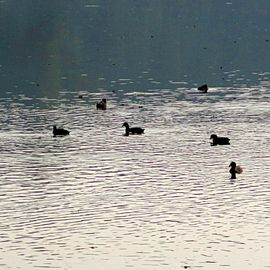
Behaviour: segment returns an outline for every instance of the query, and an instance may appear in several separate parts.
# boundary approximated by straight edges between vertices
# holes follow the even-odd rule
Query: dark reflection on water
[[[269,71],[269,1],[263,0],[258,5],[252,0],[228,2],[211,0],[203,2],[195,2],[174,0],[168,1],[117,1],[106,0],[100,1],[80,0],[74,1],[58,0],[57,2],[40,0],[25,0],[22,6],[19,0],[0,0],[0,7],[0,59],[1,97],[6,91],[16,93],[31,93],[31,96],[39,97],[45,95],[55,99],[61,89],[74,90],[78,89],[97,90],[106,79],[110,88],[117,83],[124,87],[132,86],[132,82],[143,79],[148,71],[160,80],[149,77],[149,82],[154,87],[160,82],[165,83],[170,79],[183,81],[190,86],[199,83],[207,83],[224,87],[237,84],[255,85],[270,74],[260,71]],[[141,81],[138,87],[143,88]]]
[[[0,139],[1,158],[0,163],[0,231],[1,269],[90,269],[122,269],[180,269],[187,265],[192,269],[266,269],[270,267],[269,254],[269,167],[269,122],[270,116],[268,83],[252,88],[212,88],[208,95],[198,94],[195,89],[184,88],[182,83],[171,81],[165,89],[158,84],[148,91],[100,91],[96,93],[82,92],[83,98],[78,99],[78,92],[61,91],[56,99],[9,95],[0,101],[1,126]],[[124,121],[145,128],[145,135],[124,137],[124,130],[121,126]],[[213,132],[231,138],[231,146],[210,147],[209,138]],[[244,172],[233,182],[229,181],[228,165],[232,159],[244,167]],[[52,138],[52,124],[61,125],[71,131],[71,135],[63,138]],[[104,96],[108,98],[108,111],[95,111],[95,102]]]

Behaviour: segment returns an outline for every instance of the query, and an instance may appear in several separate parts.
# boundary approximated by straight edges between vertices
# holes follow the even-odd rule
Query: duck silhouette
[[[96,104],[97,111],[98,110],[106,110],[106,100],[104,97],[101,101]]]
[[[53,134],[54,138],[56,136],[64,136],[69,135],[70,132],[67,130],[61,128],[57,128],[54,124],[53,129]]]
[[[128,123],[126,122],[124,122],[122,126],[123,127],[127,128],[126,129],[126,131],[125,135],[128,136],[130,135],[128,134],[132,134],[132,135],[136,134],[140,135],[140,134],[144,133],[144,129],[143,129],[139,127],[134,127],[130,128]]]
[[[212,142],[211,144],[212,146],[221,145],[230,145],[230,139],[226,137],[219,137],[215,134],[212,134],[210,137],[211,140],[212,138]]]
[[[199,86],[200,87],[196,88],[204,93],[207,93],[208,89],[208,85],[206,84]]]
[[[236,173],[239,174],[240,174],[244,171],[243,170],[238,164],[238,167],[234,161],[232,161],[229,166],[230,168],[229,173],[230,171],[231,177],[231,179],[236,179]]]

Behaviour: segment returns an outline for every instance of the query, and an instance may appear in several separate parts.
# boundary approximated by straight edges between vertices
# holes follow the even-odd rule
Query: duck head
[[[126,122],[124,122],[122,126],[123,127],[129,128],[129,124]]]
[[[214,139],[213,140],[217,139],[217,135],[216,134],[212,134],[210,137],[210,139]]]
[[[231,162],[229,166],[229,167],[236,168],[236,163],[235,162]]]

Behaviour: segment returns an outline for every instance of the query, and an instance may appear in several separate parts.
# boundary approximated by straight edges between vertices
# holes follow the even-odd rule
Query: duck
[[[229,173],[230,171],[231,177],[231,179],[236,179],[236,173],[239,174],[240,174],[244,171],[243,170],[239,165],[236,165],[236,162],[232,161],[229,166],[230,168]]]
[[[97,111],[98,110],[106,110],[106,100],[104,97],[101,101],[96,104]]]
[[[53,129],[53,134],[54,138],[56,136],[64,136],[69,135],[70,132],[67,130],[61,128],[57,128],[54,124]]]
[[[206,84],[199,86],[200,87],[196,88],[204,93],[207,93],[208,89],[208,85]]]
[[[126,129],[126,134],[124,135],[129,136],[130,132],[132,135],[136,134],[140,135],[140,134],[144,133],[144,129],[143,129],[139,127],[134,127],[130,128],[128,123],[126,122],[124,122],[122,126],[123,127],[127,128]]]
[[[219,137],[215,134],[213,134],[210,136],[210,140],[211,139],[213,140],[211,144],[212,146],[221,145],[230,145],[230,139],[226,137]]]

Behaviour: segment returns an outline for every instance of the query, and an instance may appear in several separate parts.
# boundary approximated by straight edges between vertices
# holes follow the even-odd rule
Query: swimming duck
[[[126,134],[124,135],[129,136],[130,132],[132,134],[139,134],[139,135],[143,133],[144,133],[144,129],[143,129],[139,127],[134,127],[130,128],[128,123],[126,122],[124,122],[122,126],[123,127],[127,128],[126,129]]]
[[[234,161],[230,163],[229,167],[231,167],[229,171],[231,174],[231,179],[236,179],[236,173],[240,174],[244,171],[243,170],[238,164],[238,167]]]
[[[198,87],[197,89],[205,93],[207,93],[208,89],[208,85],[206,84],[203,85]]]
[[[212,146],[219,145],[230,145],[230,139],[226,137],[219,137],[215,134],[213,134],[210,136],[210,140],[211,139],[213,140],[211,144]]]
[[[62,136],[69,135],[70,132],[67,130],[61,128],[57,128],[54,124],[53,129],[53,133],[54,137],[57,136]]]
[[[98,110],[106,110],[106,100],[104,97],[101,101],[96,104],[97,111]]]

